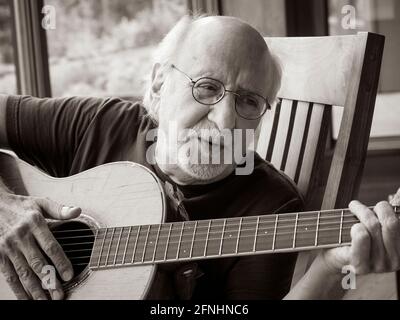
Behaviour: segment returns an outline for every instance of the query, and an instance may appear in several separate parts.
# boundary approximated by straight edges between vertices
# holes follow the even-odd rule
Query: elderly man
[[[143,104],[111,99],[85,98],[41,99],[23,96],[0,96],[0,146],[10,148],[21,157],[56,177],[68,176],[107,162],[127,160],[139,163],[154,171],[171,189],[171,199],[180,201],[174,209],[172,205],[168,220],[217,218],[300,211],[304,203],[292,183],[269,164],[253,153],[253,167],[249,175],[237,174],[238,161],[226,161],[239,143],[235,135],[230,146],[218,133],[254,130],[274,99],[279,85],[279,70],[262,37],[256,30],[236,18],[226,17],[203,17],[196,20],[186,16],[173,29],[161,43],[157,53],[148,89]],[[281,254],[209,260],[197,263],[194,276],[189,281],[179,281],[180,267],[161,270],[171,289],[166,298],[183,298],[274,299],[339,298],[343,293],[340,287],[342,266],[352,264],[358,273],[397,271],[400,261],[400,227],[391,206],[385,202],[379,203],[372,212],[359,202],[352,202],[350,208],[361,222],[352,228],[352,246],[323,251],[316,259],[307,273],[293,289],[289,291],[296,254]],[[0,244],[1,270],[18,298],[46,299],[46,295],[40,284],[40,270],[45,264],[53,263],[63,281],[69,281],[73,276],[71,264],[47,228],[43,218],[69,219],[79,215],[80,209],[60,205],[49,200],[12,195],[3,184],[0,195]],[[193,161],[193,150],[209,155],[210,148],[226,155],[221,162],[204,163]],[[160,135],[153,150],[147,134],[157,127]],[[49,292],[54,300],[63,298],[61,284],[57,283],[56,289]],[[241,151],[246,151],[248,145],[242,142]],[[152,148],[154,162],[147,156]],[[172,126],[179,133],[174,137]],[[251,159],[246,155],[246,163]]]

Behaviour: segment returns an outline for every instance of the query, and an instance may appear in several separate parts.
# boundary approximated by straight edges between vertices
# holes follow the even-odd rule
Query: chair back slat
[[[319,168],[314,166],[317,153],[324,152],[325,145],[323,140],[327,135],[326,131],[323,135],[321,130],[328,131],[329,127],[325,124],[329,114],[330,106],[293,100],[281,99],[263,119],[261,124],[260,137],[257,151],[261,156],[283,172],[295,182],[303,196],[307,198],[309,188],[312,174]]]

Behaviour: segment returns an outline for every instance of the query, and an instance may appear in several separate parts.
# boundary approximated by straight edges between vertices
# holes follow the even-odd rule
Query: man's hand
[[[19,196],[4,192],[0,192],[0,270],[18,299],[48,299],[40,281],[47,274],[43,274],[43,267],[50,263],[54,265],[63,280],[68,282],[73,276],[73,268],[58,242],[57,242],[48,228],[45,218],[64,220],[75,218],[80,215],[81,209],[63,206],[49,199]],[[60,281],[56,280],[55,289],[49,289],[52,299],[62,299],[64,295]]]
[[[361,222],[352,226],[351,233],[352,242],[350,247],[337,248],[325,251],[322,253],[325,263],[335,272],[341,272],[342,267],[346,265],[350,265],[354,267],[356,274],[360,274],[393,272],[400,269],[400,222],[395,213],[391,205],[387,202],[379,202],[372,211],[358,201],[352,201],[348,207],[357,217]],[[398,192],[391,201],[392,206],[400,206],[400,188]]]

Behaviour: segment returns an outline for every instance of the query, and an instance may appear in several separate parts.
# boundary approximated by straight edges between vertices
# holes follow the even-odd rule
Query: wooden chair
[[[343,36],[293,38],[265,38],[272,54],[279,59],[282,69],[282,79],[281,88],[278,94],[279,102],[264,117],[261,124],[256,150],[264,158],[291,178],[305,197],[307,210],[318,210],[347,207],[350,201],[357,198],[365,161],[379,78],[385,38],[381,35],[363,32],[356,35]],[[339,135],[335,145],[331,146],[331,109],[338,107],[343,108],[343,115]],[[293,285],[303,275],[316,253],[300,253],[293,280]],[[370,297],[358,292],[349,292],[348,297]],[[362,282],[369,283],[370,278]]]

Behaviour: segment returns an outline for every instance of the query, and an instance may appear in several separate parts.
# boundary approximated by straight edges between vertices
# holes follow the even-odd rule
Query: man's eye
[[[258,107],[258,103],[257,99],[254,98],[250,96],[242,96],[241,99],[242,103],[243,103],[249,106],[254,107]]]
[[[198,87],[199,89],[209,91],[215,92],[218,91],[218,87],[215,85],[211,83],[201,83],[203,84],[199,84]]]

